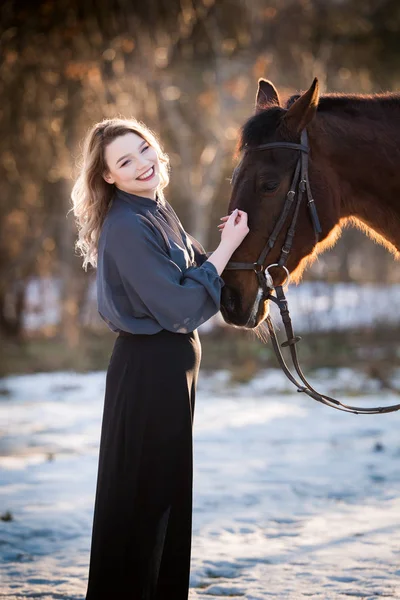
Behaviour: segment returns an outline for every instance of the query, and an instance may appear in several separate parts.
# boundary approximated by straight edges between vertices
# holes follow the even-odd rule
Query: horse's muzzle
[[[253,305],[245,310],[243,308],[242,302],[239,293],[234,289],[225,284],[221,291],[221,313],[226,323],[239,327],[247,328],[251,329],[257,326],[266,316],[262,308],[265,304],[261,301],[254,310]],[[262,310],[262,316],[261,318],[260,311]]]

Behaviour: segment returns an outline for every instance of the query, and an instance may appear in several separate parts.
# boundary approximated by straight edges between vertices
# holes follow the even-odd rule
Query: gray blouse
[[[136,334],[153,334],[163,329],[179,333],[191,332],[219,311],[221,291],[224,283],[213,264],[207,260],[206,252],[199,242],[186,232],[171,205],[159,199],[154,200],[125,192],[115,187],[112,204],[105,218],[99,238],[96,280],[98,313],[113,332],[126,331]]]

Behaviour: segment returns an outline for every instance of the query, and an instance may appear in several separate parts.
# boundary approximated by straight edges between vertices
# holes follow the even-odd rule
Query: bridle
[[[301,382],[300,384],[289,369],[282,354],[273,323],[269,314],[266,320],[273,347],[280,366],[287,377],[296,387],[298,391],[306,394],[315,400],[335,409],[356,414],[381,414],[400,410],[400,404],[384,407],[375,407],[365,408],[346,405],[335,399],[316,391],[307,380],[299,364],[296,345],[300,340],[300,336],[295,336],[287,302],[283,288],[289,284],[290,276],[286,263],[292,247],[301,204],[305,193],[307,198],[307,204],[317,244],[322,230],[309,182],[308,173],[309,147],[307,132],[305,128],[301,134],[300,143],[282,142],[273,142],[255,146],[245,147],[245,152],[260,151],[278,148],[297,150],[300,154],[295,167],[293,178],[280,215],[257,261],[253,263],[235,262],[229,261],[224,269],[229,270],[254,270],[258,280],[258,288],[256,296],[247,324],[256,314],[261,300],[270,300],[278,306],[287,338],[280,346],[289,348],[293,366]],[[275,245],[278,238],[292,209],[293,214],[278,261],[265,267],[266,258]],[[286,277],[282,284],[274,286],[269,270],[273,267],[280,267],[285,271]],[[232,180],[234,184],[240,164],[235,170]],[[274,290],[276,295],[271,295]]]
[[[315,235],[315,240],[317,244],[321,232],[321,228],[317,212],[308,181],[308,160],[309,148],[307,132],[304,128],[301,134],[301,143],[281,142],[274,142],[245,148],[245,152],[256,151],[278,148],[293,149],[301,152],[296,165],[292,181],[280,215],[256,263],[229,262],[225,268],[229,270],[254,270],[257,276],[259,285],[257,294],[248,322],[252,319],[260,301],[270,297],[271,290],[274,289],[272,278],[269,273],[269,269],[273,267],[282,267],[286,273],[286,278],[282,287],[289,282],[289,272],[285,265],[292,247],[300,206],[305,191],[307,195],[307,201]],[[295,207],[290,227],[287,232],[285,241],[278,262],[271,264],[265,268],[264,264],[268,254],[273,248],[280,233],[293,206]],[[232,179],[233,185],[237,175],[236,169]]]

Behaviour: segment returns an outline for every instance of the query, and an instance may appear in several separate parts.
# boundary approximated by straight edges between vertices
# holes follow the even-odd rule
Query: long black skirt
[[[192,527],[192,430],[197,379],[201,358],[201,345],[197,331],[188,334],[174,333],[164,330],[154,335],[117,335],[107,371],[105,397],[101,433],[88,582],[86,600],[188,600]]]

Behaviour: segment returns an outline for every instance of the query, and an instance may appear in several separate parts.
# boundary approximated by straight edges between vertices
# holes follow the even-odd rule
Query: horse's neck
[[[343,121],[336,115],[334,124],[330,115],[324,115],[320,122],[323,143],[318,144],[321,158],[335,174],[335,184],[339,192],[341,218],[351,217],[360,221],[400,251],[400,128],[392,126],[400,117],[400,102],[397,111],[393,110],[393,121],[369,117]]]

